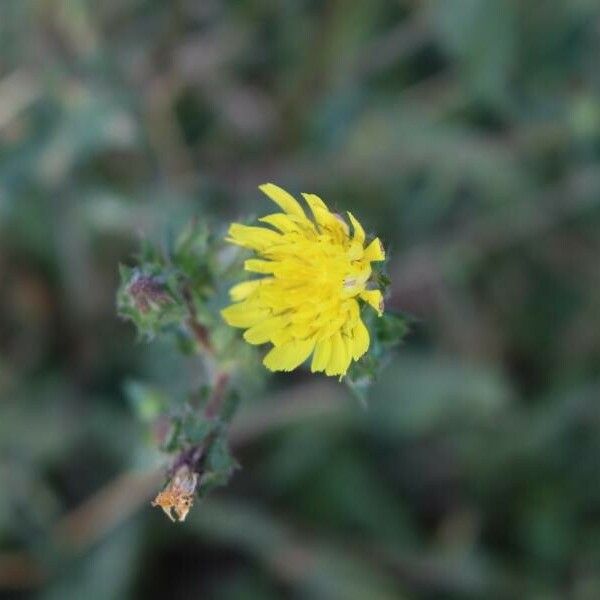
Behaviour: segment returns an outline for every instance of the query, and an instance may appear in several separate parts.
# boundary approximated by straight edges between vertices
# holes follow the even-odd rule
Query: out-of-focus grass
[[[600,81],[598,73],[600,8],[594,0],[311,1],[5,0],[0,5],[0,596],[14,598],[341,598],[568,598],[594,600],[600,596],[600,421],[598,372],[600,365]],[[412,312],[418,318],[412,336],[373,390],[367,412],[338,386],[317,384],[307,374],[274,378],[277,396],[248,401],[236,431],[236,455],[244,467],[228,488],[197,506],[186,525],[174,527],[146,504],[147,487],[121,478],[131,470],[154,466],[156,458],[122,391],[129,378],[147,379],[172,388],[195,370],[166,345],[135,345],[132,329],[114,318],[117,262],[127,260],[141,234],[153,236],[196,215],[224,228],[226,219],[263,211],[256,185],[268,180],[320,194],[341,211],[350,209],[388,242],[394,291],[387,305]]]

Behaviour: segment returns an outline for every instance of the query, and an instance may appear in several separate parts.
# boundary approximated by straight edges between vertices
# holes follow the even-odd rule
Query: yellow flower
[[[348,212],[352,230],[341,216],[330,212],[324,202],[315,194],[302,194],[312,214],[310,219],[294,197],[278,186],[270,183],[260,186],[261,190],[283,210],[259,219],[266,227],[231,224],[227,241],[254,251],[259,256],[245,261],[245,270],[265,276],[235,285],[229,292],[233,303],[221,312],[228,325],[245,329],[244,338],[248,343],[256,345],[270,343],[274,346],[264,358],[264,366],[273,371],[291,371],[300,365],[312,354],[311,370],[333,376],[344,376],[353,360],[357,360],[369,349],[369,334],[360,314],[359,299],[373,307],[380,317],[383,311],[383,297],[380,290],[367,288],[372,273],[371,262],[384,260],[385,256],[380,240],[376,238],[365,247],[365,233],[360,223]]]

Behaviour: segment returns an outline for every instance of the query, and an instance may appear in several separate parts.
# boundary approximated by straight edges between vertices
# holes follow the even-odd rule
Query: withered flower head
[[[192,506],[195,492],[198,482],[198,474],[190,470],[186,464],[177,469],[174,475],[163,490],[156,497],[152,503],[153,508],[159,506],[172,521],[184,522]]]

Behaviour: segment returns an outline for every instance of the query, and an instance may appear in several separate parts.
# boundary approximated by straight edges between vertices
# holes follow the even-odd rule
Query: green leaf
[[[409,331],[409,317],[403,314],[387,311],[380,317],[376,316],[371,310],[364,315],[365,324],[369,330],[371,341],[370,348],[367,354],[358,361],[352,364],[344,380],[353,393],[362,404],[366,405],[370,387],[376,380],[390,358],[392,349],[401,343]]]
[[[239,466],[237,462],[232,456],[229,449],[226,430],[223,430],[214,440],[210,445],[206,452],[206,457],[204,463],[204,471],[201,477],[198,491],[198,495],[202,497],[215,488],[226,484],[229,480],[232,474]]]
[[[377,341],[387,347],[392,347],[401,343],[409,331],[409,326],[408,319],[405,315],[388,311],[375,321],[375,332]]]
[[[239,393],[235,390],[230,390],[227,394],[225,399],[219,416],[221,421],[224,423],[230,423],[237,410],[239,406],[240,401],[240,397]]]
[[[183,424],[183,432],[187,442],[194,445],[203,443],[213,432],[215,429],[215,424],[210,421],[199,419],[187,419]]]
[[[230,453],[228,444],[225,434],[220,434],[211,445],[208,451],[206,461],[206,467],[208,471],[225,472],[229,473],[234,468],[236,464]]]

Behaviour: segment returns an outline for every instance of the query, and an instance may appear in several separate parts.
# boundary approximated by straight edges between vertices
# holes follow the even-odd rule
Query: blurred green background
[[[501,598],[596,600],[600,596],[600,5],[594,0],[0,0],[0,599],[332,599],[349,600]],[[418,318],[410,337],[372,391],[367,411],[337,382],[303,373],[276,377],[242,409],[232,435],[235,454],[243,466],[230,485],[197,505],[184,525],[173,525],[148,503],[159,482],[138,475],[159,460],[123,389],[134,378],[176,387],[193,369],[166,343],[136,344],[133,327],[116,319],[114,304],[118,261],[128,261],[142,236],[155,236],[195,215],[224,228],[228,220],[266,212],[268,204],[255,187],[265,181],[319,194],[339,210],[352,210],[390,248],[393,291],[388,305]]]

